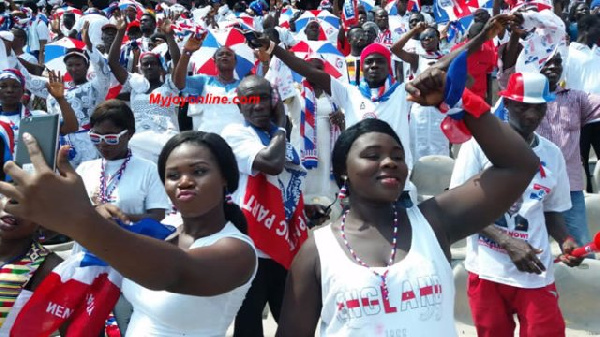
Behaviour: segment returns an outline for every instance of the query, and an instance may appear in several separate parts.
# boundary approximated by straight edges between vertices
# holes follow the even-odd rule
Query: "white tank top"
[[[196,296],[149,290],[128,279],[124,279],[121,290],[127,299],[132,304],[134,311],[125,336],[164,337],[180,336],[195,337],[225,336],[228,327],[232,322],[242,303],[256,273],[256,267],[253,276],[243,285],[229,292],[214,296]],[[189,249],[209,246],[224,238],[236,238],[249,244],[254,249],[253,241],[247,236],[242,233],[230,222],[218,233],[197,239]]]
[[[403,261],[391,265],[387,276],[388,300],[383,299],[381,291],[381,279],[370,270],[349,259],[345,253],[345,249],[337,241],[329,225],[315,231],[315,240],[320,260],[321,270],[322,304],[320,336],[347,336],[385,337],[392,336],[408,337],[457,336],[454,321],[454,302],[455,290],[452,270],[438,242],[433,230],[416,205],[407,210],[408,218],[412,228],[412,241],[410,250]],[[385,271],[385,267],[374,268],[380,274]]]

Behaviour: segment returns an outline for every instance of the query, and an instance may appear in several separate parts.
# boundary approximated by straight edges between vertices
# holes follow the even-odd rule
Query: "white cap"
[[[2,39],[10,42],[14,41],[14,36],[12,32],[8,31],[0,31],[0,38],[2,38]]]

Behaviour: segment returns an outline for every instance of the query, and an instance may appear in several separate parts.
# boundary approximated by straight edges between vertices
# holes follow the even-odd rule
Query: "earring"
[[[347,196],[347,176],[343,176],[344,181],[339,193],[338,194],[338,198],[341,200],[345,199]]]
[[[38,241],[42,241],[46,239],[45,235],[43,230],[39,229],[38,228],[37,233]]]
[[[232,194],[227,191],[227,188],[225,191],[225,201],[227,205],[231,205],[234,204],[232,196]]]

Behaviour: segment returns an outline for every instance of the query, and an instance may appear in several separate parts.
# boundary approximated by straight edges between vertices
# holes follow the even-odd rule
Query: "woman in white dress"
[[[149,52],[141,53],[139,60],[139,68],[141,73],[129,73],[119,62],[120,47],[126,32],[127,24],[120,15],[115,15],[116,25],[118,29],[117,35],[111,47],[108,58],[108,63],[115,77],[123,86],[122,92],[131,92],[130,101],[136,122],[136,132],[132,137],[130,146],[134,154],[156,163],[160,152],[165,143],[179,131],[178,114],[179,105],[171,102],[167,104],[160,104],[161,100],[179,96],[179,89],[173,84],[170,74],[166,73],[165,65],[160,54]],[[164,33],[173,64],[177,64],[180,55],[179,48],[175,40],[170,20],[165,19],[159,28]]]
[[[100,216],[89,203],[82,180],[67,162],[67,147],[62,147],[59,156],[59,174],[55,174],[45,163],[36,142],[30,137],[25,137],[24,142],[31,154],[36,174],[26,174],[11,161],[6,170],[20,186],[34,188],[17,192],[13,184],[0,185],[0,192],[15,200],[5,209],[12,214],[44,224],[46,228],[63,233],[77,241],[117,270],[127,279],[123,281],[122,292],[135,308],[126,336],[185,336],[189,337],[212,336],[224,336],[243,300],[256,272],[257,258],[253,243],[244,233],[245,220],[238,206],[227,202],[227,193],[237,189],[239,178],[236,160],[232,150],[220,136],[210,133],[187,131],[172,138],[165,146],[159,158],[159,173],[169,197],[181,214],[182,222],[178,236],[168,243],[129,232],[115,223]]]

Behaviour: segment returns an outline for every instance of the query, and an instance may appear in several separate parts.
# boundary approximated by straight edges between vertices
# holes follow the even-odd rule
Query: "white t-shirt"
[[[331,78],[331,96],[333,101],[344,110],[346,129],[366,118],[377,118],[387,122],[398,135],[404,148],[405,154],[405,160],[410,170],[413,163],[410,148],[409,116],[410,105],[406,98],[405,84],[399,84],[386,102],[372,102],[371,99],[363,96],[358,87],[343,83],[335,79]]]
[[[39,14],[29,28],[28,33],[28,47],[30,51],[40,51],[40,40],[44,40],[49,43],[50,37],[49,38],[50,33],[47,24],[41,19]],[[35,63],[37,64],[37,59]]]
[[[131,214],[141,214],[150,209],[161,209],[170,210],[170,204],[163,185],[159,177],[156,165],[149,161],[132,156],[121,177],[114,189],[111,196],[111,203],[119,207],[123,212]],[[93,199],[98,193],[100,185],[100,181],[102,158],[97,160],[87,161],[80,164],[76,171],[83,179],[89,198]],[[110,161],[106,161],[106,173],[108,174],[107,185],[107,191],[110,192],[113,188],[115,181],[111,178],[119,169],[125,159]]]
[[[81,32],[85,22],[90,22],[89,31],[90,40],[94,47],[102,43],[102,28],[105,24],[109,23],[109,19],[104,16],[100,14],[85,14],[78,19],[73,27],[77,32]]]
[[[19,58],[31,63],[36,64],[38,63],[38,59],[37,59],[32,55],[26,52],[18,56],[18,58]]]
[[[520,238],[528,242],[532,247],[543,249],[542,253],[537,256],[546,267],[546,271],[539,275],[530,273],[520,272],[511,260],[508,254],[493,240],[478,234],[473,234],[467,238],[467,250],[465,266],[468,271],[478,274],[480,278],[521,288],[539,288],[544,287],[554,282],[553,261],[549,245],[547,229],[543,212],[562,212],[571,208],[569,180],[566,170],[566,165],[560,149],[544,137],[537,135],[540,143],[532,149],[540,159],[542,164],[545,177],[538,171],[521,197],[511,208],[508,212],[495,222],[496,228],[516,238]],[[473,139],[462,145],[458,156],[456,160],[450,186],[452,188],[462,184],[473,176],[492,166],[478,144]]]
[[[232,124],[242,124],[244,120],[237,104],[232,104],[216,103],[212,104],[190,103],[189,106],[188,114],[193,120],[193,126],[194,130],[209,132],[220,134],[227,125]],[[223,84],[218,81],[216,77],[204,75],[195,75],[186,77],[186,86],[183,92],[193,95],[199,95],[206,98],[211,97],[219,97],[221,101],[226,98],[228,102],[232,102],[237,95],[237,88],[240,84],[240,80],[227,84]]]

